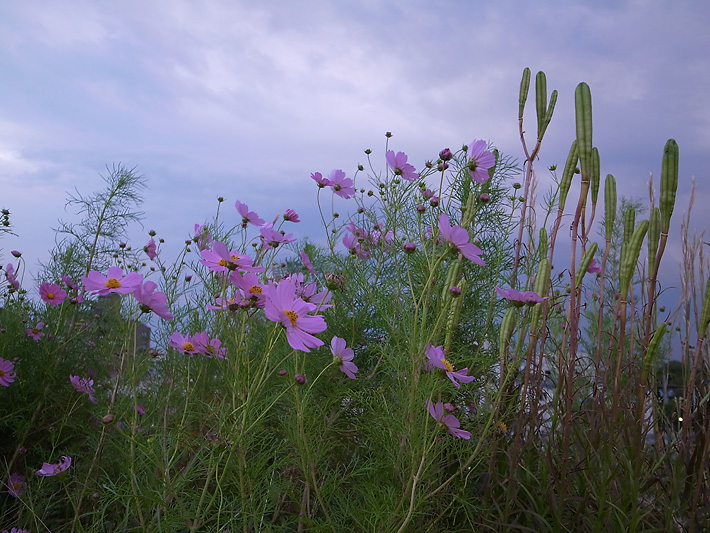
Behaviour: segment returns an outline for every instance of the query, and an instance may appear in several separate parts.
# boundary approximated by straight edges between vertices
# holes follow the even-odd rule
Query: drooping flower
[[[15,498],[19,498],[22,494],[26,485],[25,478],[24,476],[14,471],[8,478],[8,492],[11,496]]]
[[[68,295],[65,290],[61,288],[58,284],[42,283],[39,289],[40,298],[45,302],[55,306],[61,305]]]
[[[216,357],[219,359],[226,359],[227,349],[221,346],[221,342],[218,338],[210,339],[208,333],[204,331],[199,333],[194,334],[191,339],[194,344],[196,353],[200,353],[209,358]]]
[[[12,264],[7,264],[5,268],[5,275],[6,279],[9,284],[14,290],[19,291],[20,287],[20,284],[16,277],[15,268]]]
[[[284,213],[283,217],[285,221],[296,223],[300,222],[300,220],[298,214],[292,209],[287,209]]]
[[[307,254],[303,251],[302,252],[301,250],[300,255],[303,265],[306,270],[312,274],[316,275],[317,273],[312,264]]]
[[[134,292],[134,296],[140,305],[142,312],[146,313],[153,312],[160,317],[167,321],[173,320],[173,316],[170,312],[167,301],[167,297],[165,293],[158,291],[156,293],[157,284],[151,281],[146,281],[142,286],[138,286]]]
[[[187,353],[192,356],[196,353],[201,353],[189,334],[184,336],[178,332],[174,332],[171,336],[169,340],[169,346],[176,348],[180,353]]]
[[[429,399],[427,401],[427,407],[430,414],[437,422],[443,425],[450,434],[456,437],[466,439],[470,439],[472,433],[460,429],[460,422],[453,414],[445,414],[445,411],[443,402],[439,402],[435,404]]]
[[[469,158],[468,165],[469,171],[473,180],[479,183],[483,183],[489,179],[488,170],[495,165],[495,155],[487,150],[487,143],[483,140],[474,140],[469,144],[467,154]]]
[[[331,351],[342,372],[351,379],[356,379],[355,373],[358,373],[358,368],[352,361],[354,357],[354,351],[350,348],[346,347],[346,342],[344,339],[334,336],[331,341]]]
[[[64,273],[61,277],[61,281],[69,288],[73,290],[77,291],[80,289],[79,285],[74,282],[69,275],[65,274]]]
[[[591,274],[598,273],[600,273],[602,269],[600,264],[598,264],[596,260],[592,259],[588,267],[587,272]]]
[[[0,385],[7,387],[14,381],[16,376],[14,370],[14,364],[12,361],[6,360],[0,357]]]
[[[521,307],[524,305],[528,305],[532,306],[542,302],[548,298],[539,296],[535,291],[518,291],[512,288],[504,289],[496,286],[495,289],[498,294],[504,298],[509,300],[514,306]]]
[[[246,228],[248,223],[258,226],[262,226],[265,221],[258,216],[256,212],[249,211],[248,206],[244,204],[237,200],[235,203],[235,206],[238,212],[242,217],[242,227]]]
[[[88,394],[89,398],[92,403],[97,403],[97,399],[94,395],[95,391],[93,387],[94,382],[93,379],[70,375],[70,381],[73,386],[77,392],[84,393]]]
[[[267,287],[267,298],[265,306],[265,317],[272,321],[281,323],[286,329],[286,336],[289,344],[293,349],[309,352],[309,348],[316,348],[321,346],[325,343],[312,334],[323,332],[327,327],[322,315],[311,316],[307,313],[315,310],[316,306],[295,297],[296,287],[292,281],[285,279],[276,284],[270,283]]]
[[[36,472],[37,475],[45,477],[54,476],[63,472],[67,470],[71,465],[72,460],[70,456],[62,456],[61,460],[56,464],[44,463],[41,469]]]
[[[44,322],[39,322],[32,328],[25,330],[28,336],[32,338],[33,340],[38,341],[45,335],[41,330],[44,326]]]
[[[394,174],[408,181],[413,181],[419,178],[419,177],[414,166],[408,163],[407,164],[408,156],[403,152],[399,152],[395,155],[394,151],[388,150],[386,153],[386,160],[389,167],[393,170]]]
[[[144,249],[150,260],[154,260],[157,256],[156,249],[157,248],[154,239],[151,238],[145,246]]]
[[[212,238],[210,233],[208,232],[207,227],[199,224],[194,224],[194,233],[193,240],[197,245],[200,251],[204,250],[208,248],[212,242]]]
[[[252,258],[245,254],[241,254],[236,250],[229,250],[226,244],[219,241],[212,241],[212,250],[206,249],[201,251],[202,258],[199,262],[205,265],[214,272],[223,272],[232,271],[238,269],[260,272],[264,272],[264,267],[254,267]]]
[[[339,169],[335,169],[330,172],[328,180],[335,194],[345,199],[349,199],[355,192],[353,185],[353,180],[344,176],[346,176],[345,172]]]
[[[460,253],[465,257],[478,265],[484,266],[487,264],[479,257],[482,252],[476,245],[469,243],[469,236],[466,230],[457,225],[451,226],[449,218],[445,213],[440,213],[438,220],[438,226],[441,236],[447,241]]]
[[[460,388],[459,382],[464,383],[468,383],[474,380],[476,377],[467,375],[468,368],[456,371],[451,363],[445,357],[443,346],[434,347],[430,343],[424,351],[429,363],[429,369],[435,367],[445,371],[446,375],[451,381],[455,387]]]
[[[91,271],[87,276],[83,276],[81,280],[87,292],[95,292],[99,295],[103,295],[111,293],[127,294],[135,291],[141,284],[143,279],[142,275],[136,272],[132,272],[124,276],[121,268],[117,266],[109,267],[106,277],[97,271]]]
[[[324,188],[332,184],[329,179],[325,178],[324,179],[320,172],[316,172],[311,174],[311,179],[312,179],[317,183],[319,188]]]
[[[270,222],[262,226],[260,230],[262,246],[268,249],[277,247],[281,244],[293,243],[295,239],[292,233],[284,234],[273,229],[273,226]]]

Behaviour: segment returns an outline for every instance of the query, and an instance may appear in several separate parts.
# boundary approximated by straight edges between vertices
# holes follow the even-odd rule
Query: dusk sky
[[[649,174],[654,173],[657,189],[664,143],[675,137],[680,147],[680,183],[673,230],[677,236],[693,176],[697,179],[695,229],[707,227],[710,190],[706,174],[710,164],[710,30],[710,3],[703,1],[494,1],[361,0],[356,2],[298,1],[135,1],[105,2],[67,0],[0,3],[0,206],[10,209],[16,237],[6,236],[0,243],[2,261],[9,262],[11,249],[22,250],[30,268],[48,257],[58,219],[78,220],[63,208],[68,191],[90,194],[104,185],[99,176],[114,162],[135,168],[147,178],[145,229],[130,235],[133,246],[143,246],[151,228],[176,246],[190,236],[194,224],[213,217],[217,196],[225,196],[224,213],[238,223],[233,201],[240,200],[268,220],[290,207],[298,212],[303,223],[290,227],[296,236],[322,240],[311,172],[342,168],[351,178],[358,164],[367,162],[363,150],[371,147],[376,163],[384,169],[385,131],[391,131],[390,149],[405,151],[417,169],[447,146],[455,150],[477,138],[492,141],[502,152],[522,160],[517,128],[518,90],[523,67],[546,72],[548,91],[559,90],[557,108],[536,167],[543,183],[551,164],[563,166],[574,134],[574,88],[583,80],[592,88],[595,144],[601,153],[602,175],[614,174],[621,194],[645,199]],[[533,88],[526,127],[535,132]]]

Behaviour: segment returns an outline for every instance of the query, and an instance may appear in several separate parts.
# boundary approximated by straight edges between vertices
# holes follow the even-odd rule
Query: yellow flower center
[[[241,258],[240,257],[239,255],[232,254],[230,257],[232,261],[236,262],[237,261]]]
[[[255,294],[262,294],[263,292],[261,287],[259,286],[254,286],[249,289],[249,291],[250,293]]]
[[[4,376],[5,375],[5,371],[1,369],[0,370],[0,378]]]
[[[451,372],[455,371],[454,370],[454,368],[452,364],[445,359],[442,359],[441,361],[444,365],[446,367],[446,371]]]
[[[35,333],[35,335],[39,333],[39,329],[35,328],[31,328],[33,329],[31,330],[34,335]]]
[[[105,287],[113,289],[122,287],[120,281],[114,278],[111,278],[106,281]]]
[[[55,298],[55,294],[51,292],[48,292],[46,296],[47,296],[48,299],[53,299]]]
[[[297,323],[298,315],[294,312],[290,310],[285,310],[284,313],[289,319],[293,327],[294,326],[295,327]]]
[[[194,351],[194,347],[193,343],[189,342],[185,342],[184,344],[183,342],[182,348],[186,351]]]
[[[228,263],[225,259],[221,258],[218,263],[220,266],[225,267],[226,267]]]
[[[11,486],[12,484],[13,489],[18,489],[20,487],[20,483],[16,482],[12,482]],[[1,373],[0,376],[2,375]],[[0,372],[2,372],[1,370]]]

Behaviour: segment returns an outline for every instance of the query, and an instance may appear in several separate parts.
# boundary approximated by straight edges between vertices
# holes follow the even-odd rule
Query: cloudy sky
[[[574,134],[574,87],[583,80],[591,86],[594,112],[594,142],[601,152],[602,174],[615,174],[621,194],[643,198],[650,172],[659,178],[663,145],[671,136],[680,144],[680,182],[675,227],[686,207],[692,176],[699,180],[697,227],[702,228],[710,218],[704,211],[710,196],[706,173],[710,165],[710,110],[706,96],[710,80],[710,6],[706,1],[467,1],[463,0],[253,1],[124,0],[117,2],[31,0],[0,3],[0,206],[10,209],[18,238],[7,237],[0,243],[6,260],[10,249],[23,250],[30,266],[47,257],[58,218],[74,219],[64,208],[65,194],[75,188],[86,194],[101,188],[106,166],[118,163],[137,168],[147,179],[145,230],[131,236],[141,247],[151,227],[171,242],[182,243],[196,223],[212,217],[219,194],[226,198],[228,210],[238,198],[267,219],[290,207],[302,215],[296,236],[318,238],[315,186],[309,173],[341,168],[351,175],[369,147],[383,164],[385,131],[394,132],[389,147],[407,152],[417,168],[445,147],[458,148],[476,138],[490,140],[506,154],[522,158],[517,130],[517,96],[523,67],[546,72],[549,90],[559,90],[558,106],[536,169],[543,175],[550,164],[563,164]],[[536,130],[533,113],[528,115],[527,130]]]

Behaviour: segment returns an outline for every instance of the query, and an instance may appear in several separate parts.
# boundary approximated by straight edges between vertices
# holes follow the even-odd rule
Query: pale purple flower
[[[331,341],[331,351],[342,372],[351,379],[356,379],[355,373],[358,373],[358,368],[352,361],[354,357],[354,352],[351,348],[347,348],[345,340],[336,336],[334,336]]]
[[[200,353],[209,358],[216,357],[219,359],[226,359],[227,349],[221,346],[221,342],[218,338],[210,339],[208,333],[204,331],[203,332],[197,333],[192,336],[192,341],[195,346],[195,352]]]
[[[329,184],[332,188],[335,194],[345,199],[349,199],[355,192],[353,185],[353,180],[345,177],[345,172],[339,169],[333,169],[329,175]]]
[[[40,285],[39,292],[40,296],[43,301],[53,306],[61,305],[68,295],[65,290],[61,288],[58,284],[43,283]]]
[[[41,470],[37,471],[37,475],[45,477],[54,476],[61,473],[65,471],[70,467],[72,460],[70,456],[62,456],[62,457],[58,464],[43,463]]]
[[[14,370],[14,363],[8,360],[6,360],[0,357],[0,385],[7,387],[13,382],[16,376]]]
[[[157,256],[156,249],[157,248],[154,239],[151,238],[145,246],[144,249],[150,260],[154,260]]]
[[[242,217],[242,225],[245,229],[248,223],[258,226],[263,225],[265,221],[258,216],[257,213],[250,211],[249,210],[247,205],[240,202],[241,201],[236,201],[235,206],[238,212]]]
[[[260,283],[257,275],[250,272],[239,273],[241,272],[234,272],[230,274],[229,279],[234,285],[242,291],[243,295],[242,299],[251,301],[256,308],[264,308],[265,299],[264,290],[265,286]]]
[[[403,152],[399,152],[395,155],[394,151],[388,150],[386,153],[386,161],[389,167],[393,170],[394,174],[408,181],[413,181],[419,178],[419,177],[414,166],[408,163],[407,164],[408,156]]]
[[[199,353],[198,348],[193,341],[189,334],[184,336],[178,332],[174,332],[171,336],[169,340],[169,346],[176,348],[181,353],[189,353],[192,357],[195,353]]]
[[[11,264],[7,264],[5,268],[5,275],[6,279],[10,286],[19,291],[20,287],[20,283],[17,279],[15,272],[15,267]]]
[[[494,288],[498,294],[504,298],[507,299],[517,307],[521,307],[526,304],[532,306],[542,302],[548,298],[546,297],[542,297],[533,291],[518,291],[512,288],[507,289],[503,289],[497,286]]]
[[[276,285],[270,283],[267,288],[267,299],[265,307],[265,317],[272,321],[281,323],[286,329],[286,336],[289,344],[293,349],[309,352],[309,348],[315,348],[323,346],[324,342],[311,334],[323,332],[327,327],[322,315],[310,316],[309,312],[315,310],[316,306],[295,297],[296,286],[291,280],[283,279]]]
[[[264,272],[264,267],[254,267],[252,258],[247,255],[239,253],[237,250],[229,250],[226,244],[219,241],[212,241],[212,250],[206,249],[201,251],[202,259],[198,261],[214,272],[223,272],[232,271],[238,269],[260,272]]]
[[[283,217],[285,221],[296,223],[300,222],[300,220],[298,214],[292,209],[287,209],[284,213]]]
[[[468,166],[472,179],[479,183],[483,183],[489,179],[488,170],[495,165],[495,155],[487,150],[487,143],[483,140],[474,140],[469,144],[467,154],[469,158]]]
[[[433,345],[429,344],[425,350],[425,354],[428,360],[429,369],[435,367],[445,371],[446,375],[451,381],[455,387],[460,388],[460,384],[457,382],[468,383],[474,380],[476,377],[467,375],[468,368],[456,371],[453,366],[445,357],[443,346],[434,347]]]
[[[600,273],[602,269],[600,264],[598,264],[596,260],[592,259],[587,270],[588,273],[592,274],[596,273]]]
[[[482,252],[476,245],[469,243],[469,236],[466,230],[457,225],[451,226],[449,218],[445,213],[440,213],[438,220],[438,226],[441,236],[447,241],[460,253],[465,257],[478,265],[484,266],[487,264],[479,257]]]
[[[292,233],[285,234],[273,229],[273,226],[270,222],[262,226],[260,230],[262,246],[268,249],[277,247],[281,244],[293,243],[295,239]]]
[[[317,273],[312,264],[307,254],[303,251],[302,252],[301,250],[300,255],[303,265],[306,270],[312,274],[316,275]]]
[[[323,188],[328,186],[331,185],[330,179],[324,178],[320,172],[316,172],[311,174],[311,178],[317,183],[319,188]]]
[[[30,336],[33,340],[38,341],[45,335],[41,330],[45,326],[44,322],[38,322],[33,328],[25,330],[28,336]]]
[[[460,429],[460,422],[453,414],[445,414],[445,411],[443,402],[439,402],[435,404],[429,399],[427,402],[427,407],[430,414],[436,421],[444,426],[450,434],[456,437],[466,439],[470,439],[472,433]]]
[[[97,271],[91,271],[87,276],[82,276],[82,282],[87,292],[95,292],[99,295],[103,295],[111,293],[127,294],[135,291],[136,288],[141,285],[143,279],[142,275],[136,272],[132,272],[124,276],[122,268],[115,266],[109,267],[106,277]]]
[[[147,281],[141,286],[137,287],[133,294],[140,305],[141,311],[145,313],[152,312],[167,321],[173,320],[173,316],[170,312],[167,301],[167,297],[165,293],[156,290],[157,286],[153,281]]]
[[[212,238],[210,233],[208,232],[207,227],[199,224],[194,224],[194,235],[193,240],[197,245],[200,251],[204,250],[208,248],[212,242]]]
[[[97,399],[94,395],[95,391],[93,387],[94,382],[93,379],[70,375],[70,381],[73,386],[77,392],[84,393],[88,394],[89,398],[92,403],[97,403]]]
[[[145,411],[141,404],[136,404],[135,407],[136,412],[141,416],[143,416],[145,415]]]
[[[79,285],[74,282],[69,275],[65,274],[61,276],[61,281],[69,288],[73,290],[78,291],[80,287],[79,286]]]
[[[15,498],[19,498],[22,494],[26,485],[25,478],[24,476],[14,471],[9,477],[8,482],[8,492],[11,496]]]

